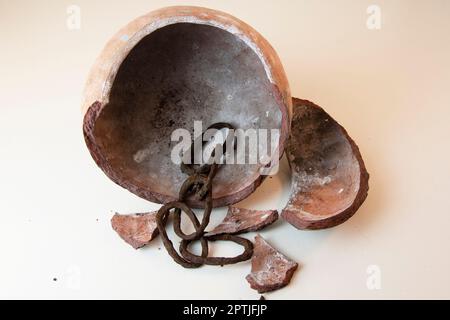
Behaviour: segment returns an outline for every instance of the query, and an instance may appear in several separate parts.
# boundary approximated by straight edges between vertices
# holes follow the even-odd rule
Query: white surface
[[[268,299],[349,298],[373,299],[384,298],[450,298],[450,196],[450,125],[450,62],[450,1],[228,1],[192,1],[188,2],[229,12],[252,25],[270,41],[281,57],[290,81],[293,95],[311,100],[323,107],[348,130],[360,147],[371,177],[369,197],[358,213],[346,223],[331,230],[311,232],[299,231],[282,221],[261,233],[266,239],[302,265],[287,288],[267,295]],[[157,209],[158,205],[145,202],[112,183],[95,165],[84,144],[81,128],[80,100],[85,78],[96,56],[110,36],[129,21],[150,10],[187,1],[45,1],[37,2],[0,0],[1,71],[0,82],[0,199],[1,211],[0,236],[0,298],[182,298],[255,299],[260,296],[250,288],[244,278],[250,268],[249,262],[225,268],[208,267],[186,271],[171,261],[158,240],[144,250],[134,251],[112,231],[109,221],[114,211],[125,213]],[[240,205],[249,208],[282,209],[287,200],[289,176],[285,165],[277,177],[267,180],[257,192]],[[66,27],[66,7],[71,4],[80,5],[83,29],[70,32]],[[367,8],[371,3],[379,4],[382,14],[382,30],[367,30]],[[369,265],[378,265],[381,272],[381,290],[369,290],[366,284]],[[215,213],[216,222],[226,213],[223,208]]]

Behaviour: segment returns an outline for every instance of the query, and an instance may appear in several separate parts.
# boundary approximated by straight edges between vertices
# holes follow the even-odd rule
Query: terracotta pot
[[[152,202],[165,203],[178,198],[178,190],[186,177],[170,159],[172,146],[171,134],[175,128],[193,129],[194,120],[202,121],[205,126],[218,122],[230,122],[237,128],[246,129],[250,128],[279,129],[281,134],[276,155],[282,155],[289,132],[292,110],[292,104],[289,87],[282,65],[275,51],[265,39],[249,25],[226,13],[198,7],[169,7],[152,12],[133,21],[117,33],[108,43],[92,68],[86,87],[83,105],[85,139],[92,156],[98,165],[113,181],[137,195]],[[216,178],[213,193],[214,206],[223,206],[235,203],[245,198],[259,186],[263,178],[260,174],[260,164],[254,165],[224,165]],[[189,205],[202,206],[197,200],[191,200]]]

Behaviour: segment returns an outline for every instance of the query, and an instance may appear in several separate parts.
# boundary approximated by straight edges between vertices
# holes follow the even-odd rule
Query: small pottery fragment
[[[133,248],[138,249],[143,247],[149,243],[158,235],[158,231],[156,223],[156,212],[149,213],[126,215],[115,214],[111,220],[112,227],[124,241],[131,245]]]
[[[293,98],[294,110],[291,132],[286,150],[292,173],[291,195],[288,203],[280,216],[299,229],[318,229],[329,228],[341,224],[352,216],[358,209],[367,197],[369,176],[357,146],[344,129],[320,107],[309,101]]]
[[[228,213],[222,222],[210,232],[208,232],[206,236],[226,234],[238,234],[260,230],[273,223],[278,219],[278,212],[275,210],[251,210],[230,206],[228,209]]]
[[[251,273],[246,278],[252,289],[256,289],[259,293],[263,293],[279,289],[289,284],[294,272],[298,269],[298,264],[286,257],[271,246],[259,235],[255,236],[254,250],[254,254],[252,258],[252,266]]]

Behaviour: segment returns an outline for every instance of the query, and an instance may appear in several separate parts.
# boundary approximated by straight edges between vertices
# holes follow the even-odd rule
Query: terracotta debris
[[[111,220],[112,227],[124,241],[131,245],[133,248],[138,249],[143,247],[148,244],[158,235],[158,231],[156,223],[156,212],[152,212],[148,213],[126,215],[115,214]]]
[[[260,230],[273,223],[278,219],[278,212],[275,210],[251,210],[229,206],[227,214],[223,221],[216,227],[212,231],[207,233],[207,236],[226,234],[237,234]]]
[[[254,289],[261,293],[272,291],[285,287],[290,281],[294,273],[298,267],[297,263],[289,259],[275,249],[269,244],[259,235],[255,236],[254,253],[252,260],[252,266],[251,273],[246,278],[252,289]]]
[[[329,228],[342,223],[351,217],[358,209],[367,197],[369,176],[358,148],[342,126],[341,126],[320,107],[309,101],[293,98],[294,110],[290,138],[286,150],[292,174],[291,198],[281,214],[284,219],[299,229],[318,229]]]

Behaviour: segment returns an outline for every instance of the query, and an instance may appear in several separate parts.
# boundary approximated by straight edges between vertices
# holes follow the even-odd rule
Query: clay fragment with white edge
[[[112,227],[125,242],[129,244],[135,249],[141,248],[148,244],[158,235],[158,231],[156,221],[156,212],[152,212],[146,213],[124,215],[118,214],[116,213],[111,220]]]
[[[273,223],[278,219],[278,212],[275,210],[253,210],[229,206],[227,214],[223,221],[210,232],[207,233],[206,236],[220,235],[225,234],[238,234],[260,230]]]
[[[294,110],[290,136],[286,150],[292,174],[292,180],[290,200],[280,216],[298,229],[322,229],[337,226],[353,216],[367,197],[369,187],[368,183],[369,177],[360,152],[357,146],[343,127],[338,124],[335,120],[320,107],[309,101],[293,98]]]
[[[291,260],[275,249],[259,235],[255,236],[254,253],[252,259],[252,264],[251,273],[246,278],[252,289],[258,290],[258,293],[263,293],[276,290],[284,287],[288,285],[294,273],[298,269],[298,264]]]

